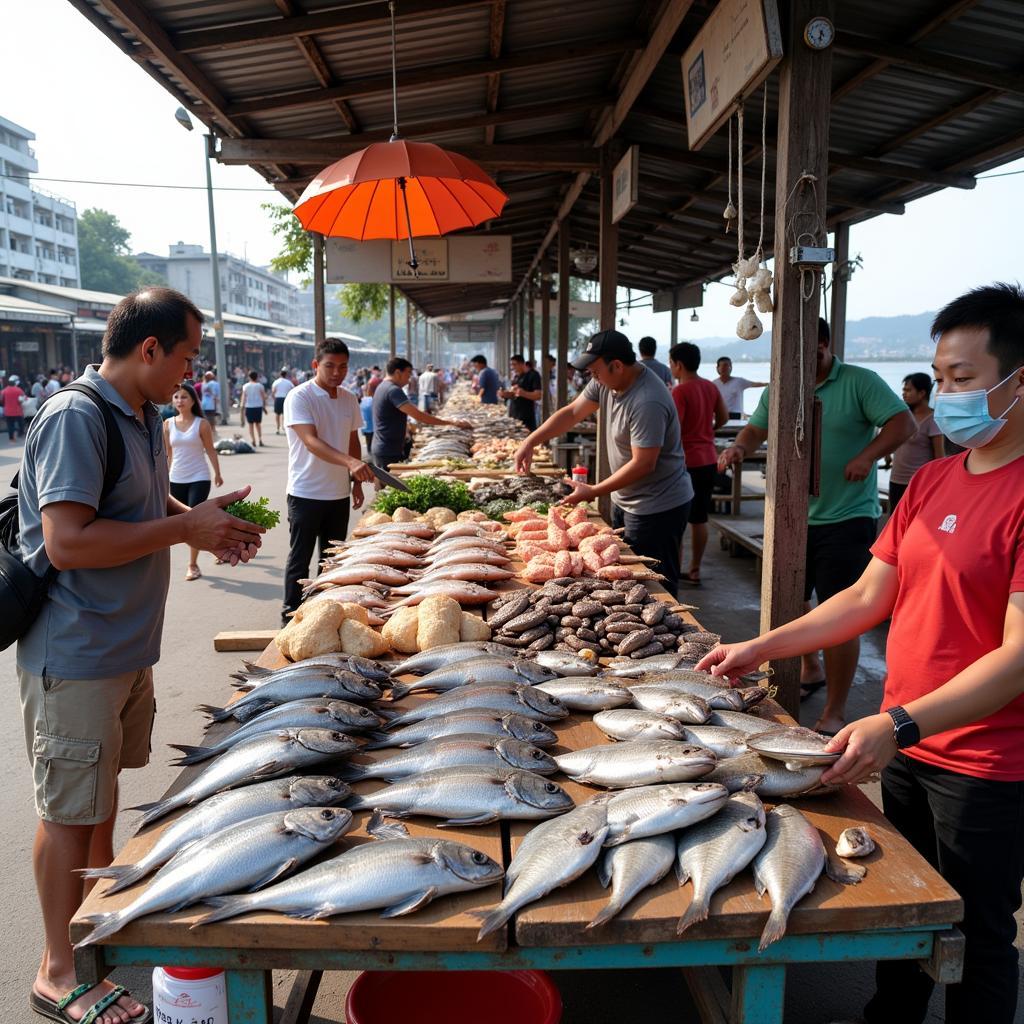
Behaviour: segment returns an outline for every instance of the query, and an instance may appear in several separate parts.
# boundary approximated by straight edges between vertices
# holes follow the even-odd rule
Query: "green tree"
[[[78,219],[79,256],[83,289],[123,294],[148,284],[165,284],[162,278],[143,268],[131,257],[130,232],[122,226],[114,214],[98,208],[91,208],[84,211]]]

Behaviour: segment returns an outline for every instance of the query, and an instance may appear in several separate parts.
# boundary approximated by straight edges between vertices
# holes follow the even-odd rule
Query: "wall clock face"
[[[815,17],[810,20],[805,27],[804,34],[804,41],[811,48],[817,50],[824,50],[834,42],[835,30],[831,21],[825,17]]]

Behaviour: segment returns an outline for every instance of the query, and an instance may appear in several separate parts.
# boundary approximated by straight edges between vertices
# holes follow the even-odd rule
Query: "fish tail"
[[[195,709],[211,718],[215,722],[223,721],[232,716],[230,712],[225,708],[208,704],[198,704]]]
[[[244,692],[249,692],[256,687],[257,683],[246,677],[237,675],[233,677],[235,680],[234,689]]]
[[[334,775],[344,781],[356,781],[362,779],[368,771],[368,767],[363,765],[349,763],[335,767]]]
[[[709,915],[709,900],[695,895],[688,908],[680,918],[677,927],[677,935],[681,935],[692,925],[707,919]]]
[[[585,931],[599,927],[605,924],[617,915],[622,908],[616,901],[609,901],[585,927]]]
[[[236,895],[232,896],[210,896],[202,901],[215,908],[198,918],[190,927],[190,931],[201,926],[230,918],[246,912],[250,908],[251,898],[243,895]]]
[[[117,888],[123,888],[132,882],[124,883],[125,878],[138,874],[136,864],[128,865],[109,865],[104,867],[75,869],[75,873],[84,879],[104,879],[108,878],[117,880]],[[112,887],[104,892],[105,894],[116,890]]]
[[[195,764],[208,759],[216,754],[215,748],[172,743],[167,745],[185,755],[185,756],[169,762],[175,766],[185,766]]]
[[[759,951],[763,952],[768,946],[782,938],[786,931],[788,915],[784,907],[773,907],[759,942]]]
[[[251,677],[258,676],[270,675],[273,670],[260,666],[254,662],[243,659],[242,663],[246,674]]]
[[[394,701],[398,701],[410,693],[413,688],[411,684],[397,683],[393,683],[391,687],[391,699]]]
[[[381,731],[371,731],[364,734],[366,738],[374,741],[364,745],[361,750],[368,751],[387,748],[392,745],[393,738]]]
[[[381,809],[375,808],[366,827],[368,834],[380,840],[389,839],[408,838],[409,832],[407,828],[403,823],[396,821],[385,821],[386,812]]]
[[[265,701],[253,701],[241,707],[234,706],[224,709],[226,713],[225,717],[234,717],[238,722],[243,724],[274,706],[273,702]]]
[[[128,809],[130,810],[143,812],[143,817],[140,822],[140,826],[148,825],[170,811],[174,807],[169,800],[153,802],[138,805]]]
[[[118,931],[126,922],[122,914],[115,912],[109,912],[89,916],[86,920],[90,923],[95,925],[94,929],[74,946],[75,949],[101,941]]]
[[[511,917],[512,911],[503,904],[500,904],[491,911],[468,911],[469,915],[481,920],[482,924],[477,936],[477,942],[507,923]]]

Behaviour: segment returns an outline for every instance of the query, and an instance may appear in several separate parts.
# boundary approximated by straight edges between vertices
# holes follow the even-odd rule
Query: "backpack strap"
[[[123,436],[109,403],[96,389],[88,385],[75,382],[65,386],[62,391],[74,391],[85,395],[92,400],[103,416],[106,433],[106,449],[104,479],[101,494],[101,501],[110,495],[123,472],[126,455]]]

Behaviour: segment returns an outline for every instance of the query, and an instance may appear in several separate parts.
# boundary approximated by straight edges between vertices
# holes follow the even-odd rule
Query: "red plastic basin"
[[[562,1004],[558,990],[544,971],[489,972],[485,971],[397,972],[368,971],[361,974],[348,991],[345,1010],[347,1024],[482,1024],[558,1024],[562,1015]]]

